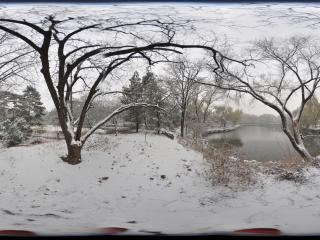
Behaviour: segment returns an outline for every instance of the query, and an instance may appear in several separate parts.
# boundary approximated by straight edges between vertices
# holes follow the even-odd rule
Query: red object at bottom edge
[[[107,227],[105,228],[101,228],[95,229],[100,233],[109,234],[113,234],[122,233],[128,231],[128,229],[127,228],[115,227]]]
[[[273,228],[252,228],[250,229],[245,229],[235,230],[234,233],[240,233],[253,234],[270,235],[281,235],[281,231],[277,229]]]
[[[36,234],[35,233],[31,231],[19,230],[0,230],[0,235],[4,235],[17,236],[36,236]]]

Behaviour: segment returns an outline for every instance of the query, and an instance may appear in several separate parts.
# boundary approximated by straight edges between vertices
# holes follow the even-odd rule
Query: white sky
[[[287,18],[281,17],[282,13],[288,13],[292,16],[306,12],[320,15],[320,5],[308,3],[297,3],[291,4],[287,3],[267,4],[192,4],[188,3],[170,4],[152,3],[154,4],[128,4],[106,5],[102,4],[94,5],[87,4],[67,5],[44,5],[26,4],[4,5],[0,10],[0,16],[12,17],[19,14],[19,18],[35,19],[44,17],[46,14],[54,12],[59,16],[68,13],[68,17],[74,15],[82,15],[91,16],[96,19],[112,16],[126,16],[135,17],[144,16],[147,18],[153,18],[158,15],[167,15],[176,18],[187,18],[197,20],[196,25],[198,31],[203,37],[207,39],[214,36],[221,38],[226,37],[241,57],[241,51],[249,42],[260,39],[264,37],[287,38],[294,35],[300,34],[309,35],[307,34],[320,35],[320,31],[316,28],[312,28],[305,23],[296,23]],[[246,99],[242,99],[238,105],[243,111],[254,114],[273,113],[273,111],[259,103],[252,104]],[[46,88],[43,83],[43,79],[39,79],[38,87],[47,108],[52,108],[53,104]],[[188,36],[184,36],[184,43],[188,42]],[[119,86],[126,83],[124,77]],[[234,106],[238,106],[232,103],[229,103]]]

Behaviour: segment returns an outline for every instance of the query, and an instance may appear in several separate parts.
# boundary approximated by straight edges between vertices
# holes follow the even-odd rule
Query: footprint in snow
[[[31,205],[31,208],[37,208],[41,206],[38,205]]]
[[[103,183],[101,182],[105,181],[109,179],[109,177],[100,177],[98,180],[99,183]]]
[[[67,209],[64,210],[60,211],[64,213],[70,214],[73,212]]]
[[[14,213],[8,210],[4,209],[2,210],[5,214],[10,215],[19,215],[16,213]]]
[[[61,218],[63,217],[60,216],[55,214],[49,213],[45,213],[47,214],[41,214],[35,215],[33,216],[46,217]]]
[[[126,221],[128,222],[126,223],[135,224],[138,222],[134,220],[130,221]]]

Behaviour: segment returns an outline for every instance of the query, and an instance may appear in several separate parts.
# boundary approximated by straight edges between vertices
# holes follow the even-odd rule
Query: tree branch
[[[81,143],[84,144],[88,138],[90,136],[100,127],[107,122],[112,118],[117,115],[123,112],[132,108],[141,107],[151,108],[155,108],[166,112],[166,110],[162,108],[157,105],[150,104],[146,103],[132,103],[120,107],[113,111],[113,112],[93,126],[86,134],[81,137]]]

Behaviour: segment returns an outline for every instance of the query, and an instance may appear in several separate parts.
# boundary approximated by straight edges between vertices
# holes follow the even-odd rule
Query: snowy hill
[[[309,180],[307,184],[299,186],[289,182],[277,182],[270,178],[263,178],[264,185],[242,192],[233,192],[223,187],[212,187],[202,175],[206,165],[201,154],[185,148],[176,141],[156,135],[130,134],[117,136],[96,136],[89,141],[83,154],[83,162],[79,165],[73,166],[65,163],[59,158],[66,152],[63,141],[48,143],[26,147],[18,147],[7,149],[1,149],[0,166],[0,229],[20,229],[52,234],[90,231],[95,228],[110,227],[124,227],[134,232],[145,231],[160,231],[166,233],[183,233],[221,231],[231,231],[242,228],[259,227],[268,227],[277,228],[286,233],[319,232],[320,198],[318,191],[320,184],[320,170],[310,169],[307,173]]]

